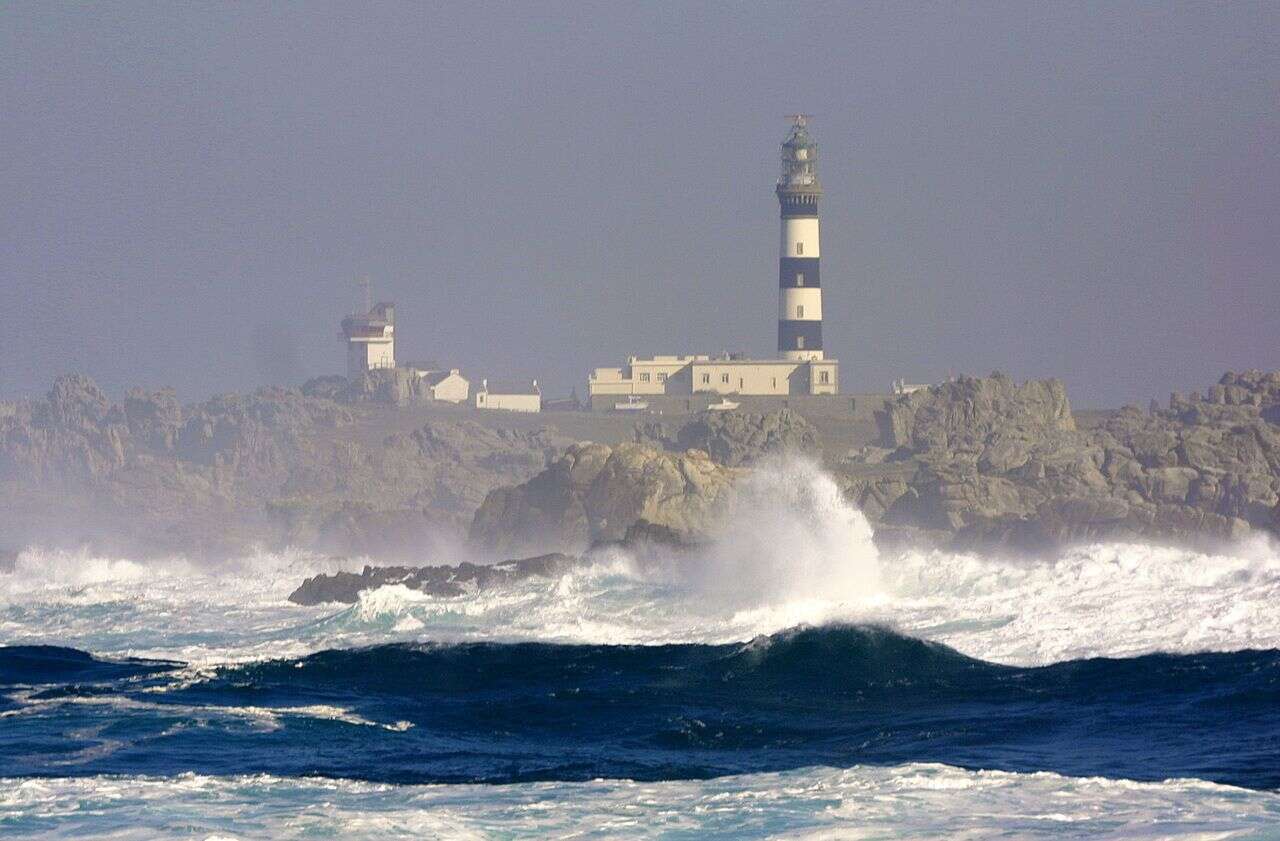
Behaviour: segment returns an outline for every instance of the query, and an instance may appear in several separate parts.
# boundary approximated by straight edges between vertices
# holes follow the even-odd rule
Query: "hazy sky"
[[[356,298],[354,277],[371,274],[378,297],[398,302],[398,357],[460,365],[469,376],[538,377],[550,393],[584,392],[587,370],[634,354],[739,350],[769,356],[775,349],[778,155],[789,112],[810,111],[821,157],[825,339],[846,391],[883,390],[894,377],[929,382],[954,372],[1064,377],[1076,405],[1111,405],[1209,384],[1224,370],[1280,365],[1280,3],[875,5],[781,4],[156,4],[66,5],[0,3],[0,397],[42,393],[57,373],[84,370],[115,394],[130,384],[175,386],[185,399],[344,369],[337,323]]]

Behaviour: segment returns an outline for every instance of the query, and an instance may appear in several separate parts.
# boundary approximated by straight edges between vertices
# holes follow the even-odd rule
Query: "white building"
[[[541,412],[541,393],[536,380],[533,380],[531,386],[517,387],[491,386],[486,378],[475,394],[475,406],[480,409],[486,409],[530,413]]]
[[[394,303],[383,302],[370,307],[366,313],[349,315],[342,322],[342,337],[347,345],[347,374],[349,379],[358,380],[369,370],[395,368],[394,343]]]
[[[433,400],[456,403],[462,403],[468,401],[470,386],[468,380],[460,374],[459,369],[452,369],[448,371],[417,371],[424,388]]]
[[[619,368],[596,368],[589,377],[588,392],[592,408],[609,408],[621,398],[651,395],[689,396],[702,394],[729,396],[766,396],[833,395],[839,392],[838,361],[825,359],[809,360],[788,359],[754,360],[731,356],[686,355],[680,356],[631,357]]]

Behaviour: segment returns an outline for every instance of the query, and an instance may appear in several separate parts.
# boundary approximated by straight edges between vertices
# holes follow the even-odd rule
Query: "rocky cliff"
[[[1270,420],[1279,402],[1280,374],[1226,374],[1205,399],[1174,396],[1168,409],[1145,413],[1128,407],[1089,429],[1076,428],[1063,386],[1053,379],[1016,384],[1007,377],[965,378],[896,399],[879,416],[883,447],[891,451],[876,464],[846,464],[840,471],[846,492],[889,535],[894,529],[917,530],[942,543],[1007,544],[1025,549],[1098,538],[1187,539],[1240,537],[1255,529],[1276,530],[1280,485],[1280,427]]]

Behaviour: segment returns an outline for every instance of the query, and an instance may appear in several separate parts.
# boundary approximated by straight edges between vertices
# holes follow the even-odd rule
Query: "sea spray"
[[[1075,547],[1047,560],[1014,560],[971,553],[912,550],[877,556],[865,519],[840,496],[837,485],[811,462],[783,458],[766,462],[748,477],[716,541],[655,565],[617,547],[592,553],[587,565],[556,579],[534,579],[453,597],[435,597],[402,588],[367,592],[356,605],[300,607],[285,599],[306,576],[375,563],[377,558],[342,560],[295,550],[246,556],[212,567],[182,560],[142,561],[91,554],[29,550],[19,555],[14,572],[0,572],[0,644],[64,644],[95,652],[179,659],[204,665],[267,656],[299,656],[319,649],[414,640],[536,640],[621,644],[737,642],[798,625],[846,621],[875,622],[952,646],[967,654],[1002,663],[1032,665],[1085,657],[1280,647],[1280,554],[1272,542],[1257,538],[1212,552],[1134,543],[1104,543]]]
[[[681,624],[701,626],[708,639],[735,639],[798,625],[859,619],[867,608],[882,603],[878,552],[867,517],[845,499],[834,479],[810,459],[782,453],[761,461],[736,485],[723,519],[713,527],[707,540],[689,548],[607,546],[588,554],[589,566],[564,577],[560,590],[568,599],[578,596],[579,584],[611,578],[614,586],[635,590],[637,582],[662,589],[664,604],[650,604],[644,612],[649,617],[636,628],[653,628],[655,618],[669,616]],[[650,642],[679,638],[656,636]]]
[[[808,601],[853,605],[867,600],[879,594],[879,556],[867,518],[846,500],[833,479],[811,460],[793,456],[777,456],[761,461],[735,489],[727,517],[708,546],[683,568],[696,587],[738,606],[750,607]]]

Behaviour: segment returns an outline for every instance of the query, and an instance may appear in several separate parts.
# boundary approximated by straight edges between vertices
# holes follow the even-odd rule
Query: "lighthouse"
[[[783,406],[838,406],[829,400],[839,395],[839,362],[823,354],[818,203],[822,193],[816,174],[817,149],[808,132],[808,117],[796,114],[782,150],[782,171],[775,190],[782,210],[779,271],[778,356],[765,359],[751,358],[743,354],[715,354],[682,353],[648,356],[628,355],[623,366],[595,368],[590,372],[587,391],[591,409],[609,411],[730,411],[742,407],[742,397],[758,401],[777,398]]]
[[[790,134],[782,146],[782,171],[776,188],[781,214],[779,289],[778,351],[782,359],[796,361],[814,361],[823,359],[821,286],[819,269],[820,249],[818,202],[822,192],[816,173],[817,148],[809,135],[806,115],[793,115]]]

